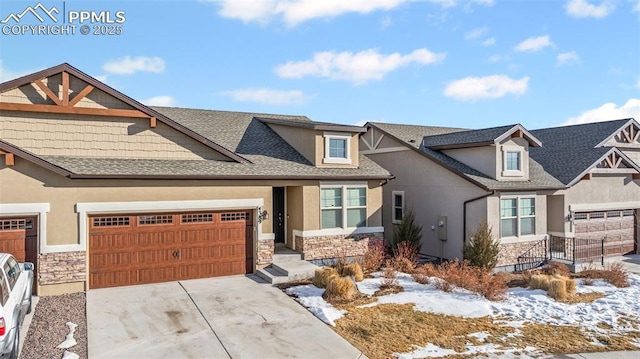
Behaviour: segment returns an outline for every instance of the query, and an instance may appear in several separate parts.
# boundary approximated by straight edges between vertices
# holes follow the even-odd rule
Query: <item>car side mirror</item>
[[[34,266],[33,263],[29,262],[25,262],[24,265],[24,269],[28,271],[32,271],[34,270]]]

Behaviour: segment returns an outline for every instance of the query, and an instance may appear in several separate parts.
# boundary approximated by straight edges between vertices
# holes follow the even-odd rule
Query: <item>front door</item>
[[[285,187],[273,187],[273,191],[272,195],[273,199],[273,207],[272,211],[273,215],[272,220],[273,226],[273,230],[275,237],[275,243],[284,243],[285,241]]]

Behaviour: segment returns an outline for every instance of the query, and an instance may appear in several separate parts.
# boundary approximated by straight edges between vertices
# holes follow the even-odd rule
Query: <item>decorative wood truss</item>
[[[612,151],[604,157],[598,165],[582,178],[583,180],[587,180],[591,179],[593,173],[616,173],[631,174],[634,180],[640,179],[640,174],[636,168],[632,165],[617,152]]]
[[[15,163],[14,154],[12,153],[6,152],[2,150],[0,150],[0,155],[4,155],[5,157],[5,165],[8,166],[13,166]]]
[[[65,71],[62,72],[62,91],[59,97],[44,83],[42,78],[31,82],[44,92],[48,98],[52,100],[55,104],[54,105],[40,104],[30,104],[18,103],[0,102],[0,110],[18,111],[27,112],[38,112],[64,114],[117,117],[138,118],[147,118],[151,128],[156,128],[157,122],[155,117],[138,110],[97,108],[75,107],[79,102],[94,90],[94,86],[88,84],[80,91],[71,98],[69,84],[69,73]]]
[[[631,122],[627,127],[623,129],[615,136],[615,140],[620,143],[632,144],[640,146],[640,129]]]

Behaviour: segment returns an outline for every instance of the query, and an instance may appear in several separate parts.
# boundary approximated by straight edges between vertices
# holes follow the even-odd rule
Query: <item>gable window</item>
[[[515,237],[525,235],[531,235],[535,234],[535,197],[516,197],[514,198],[505,198],[500,200],[501,230],[501,237]]]
[[[516,146],[504,146],[502,150],[502,176],[511,177],[519,177],[524,176],[523,165],[523,150]]]
[[[346,164],[351,164],[350,153],[350,134],[326,133],[324,135],[325,152],[323,163]]]
[[[392,223],[396,224],[400,223],[404,217],[404,191],[393,191],[392,194],[393,207],[392,208]]]
[[[366,186],[334,186],[320,187],[321,229],[336,228],[349,228],[362,227],[366,226],[367,216],[367,209]]]

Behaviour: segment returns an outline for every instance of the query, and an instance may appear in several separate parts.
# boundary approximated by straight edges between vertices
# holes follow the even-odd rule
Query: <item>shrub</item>
[[[405,257],[394,257],[391,261],[390,263],[391,267],[392,267],[397,271],[410,274],[414,271],[415,267],[415,263]]]
[[[415,268],[412,274],[413,279],[418,283],[423,284],[429,284],[429,278],[435,276],[436,270],[435,266],[431,263],[426,263],[426,264],[419,266]]]
[[[547,291],[549,288],[550,277],[548,275],[540,274],[538,275],[532,275],[530,280],[529,283],[529,287],[532,289],[541,289]]]
[[[386,289],[391,288],[397,285],[397,274],[396,270],[392,267],[388,260],[387,263],[383,272],[382,285],[381,283],[380,289]]]
[[[507,287],[505,279],[500,275],[493,275],[488,271],[484,270],[480,273],[478,289],[481,295],[482,295],[489,300],[493,301],[502,300],[504,297]]]
[[[602,275],[604,280],[613,285],[620,288],[629,286],[628,274],[622,263],[617,262],[607,264],[604,271],[602,271]]]
[[[485,222],[481,222],[470,236],[470,240],[465,242],[463,246],[463,253],[464,259],[469,261],[471,265],[491,270],[494,269],[498,261],[500,240],[494,239],[491,227]]]
[[[554,278],[549,281],[548,295],[553,298],[557,300],[565,300],[567,297],[567,290],[566,281],[561,278]]]
[[[355,281],[357,282],[361,282],[364,278],[364,274],[362,269],[359,263],[356,262],[345,265],[342,269],[341,276],[353,276]]]
[[[326,289],[322,296],[326,300],[330,302],[345,302],[350,301],[354,299],[358,293],[354,282],[350,278],[346,277],[334,277],[326,284]]]
[[[371,273],[379,270],[384,262],[386,255],[386,248],[382,241],[370,241],[369,243],[367,252],[366,252],[362,261],[362,269],[367,273]]]
[[[336,257],[334,263],[333,267],[337,270],[338,273],[341,273],[343,269],[348,263],[347,257],[346,254],[346,250]]]
[[[394,236],[392,246],[394,252],[399,243],[404,242],[408,242],[416,247],[416,253],[419,252],[421,244],[420,243],[422,236],[422,226],[416,223],[414,211],[410,209],[404,209],[404,216],[399,224],[394,229]]]
[[[326,288],[327,284],[334,278],[339,277],[338,273],[336,269],[332,267],[324,267],[316,270],[312,282],[313,285],[319,288]]]
[[[566,278],[565,281],[566,290],[568,295],[574,295],[576,292],[576,283],[573,279],[569,278]]]
[[[570,277],[571,273],[568,266],[563,263],[557,262],[553,262],[552,260],[545,269],[545,273],[549,274],[550,275],[559,275],[565,277]]]

